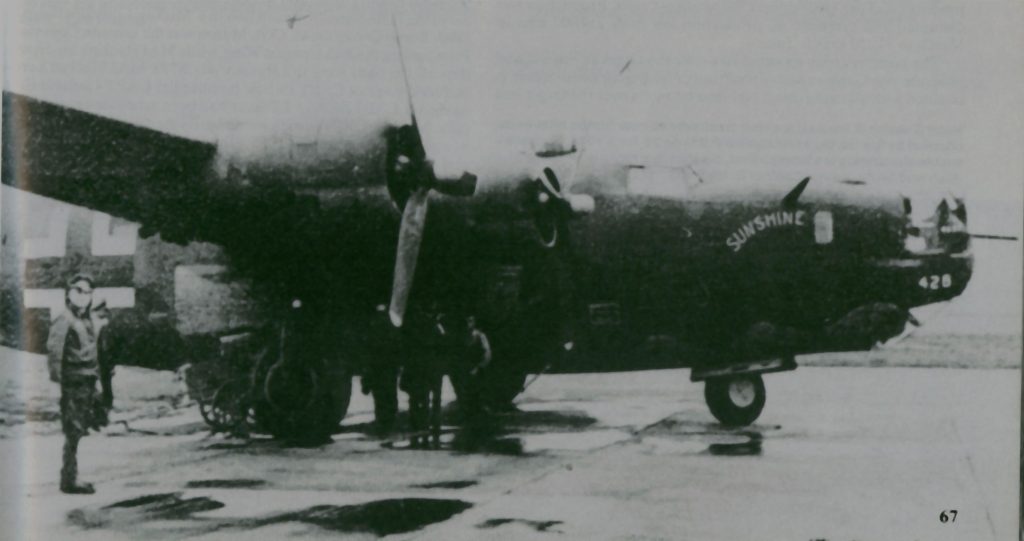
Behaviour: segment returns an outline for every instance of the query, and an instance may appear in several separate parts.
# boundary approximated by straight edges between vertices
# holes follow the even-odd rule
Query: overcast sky
[[[8,2],[5,7],[5,88],[175,133],[219,142],[224,149],[243,151],[282,141],[355,137],[388,122],[401,122],[409,115],[390,15],[398,20],[416,106],[430,152],[442,168],[471,169],[519,155],[550,138],[575,140],[587,147],[587,158],[694,165],[706,179],[756,181],[858,178],[877,183],[951,189],[979,199],[1021,201],[1024,182],[1024,10],[1019,2],[736,2],[390,2],[204,1]],[[289,27],[287,18],[309,16]]]

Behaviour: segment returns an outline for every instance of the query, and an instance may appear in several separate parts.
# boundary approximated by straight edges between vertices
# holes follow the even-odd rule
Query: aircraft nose
[[[907,252],[917,255],[938,254],[960,254],[968,251],[970,246],[970,236],[967,229],[967,210],[963,199],[951,196],[943,196],[931,212],[922,216],[920,212],[927,212],[927,208],[917,209],[909,197],[902,198],[907,221],[906,233],[904,246]]]
[[[937,202],[923,197],[913,199],[903,196],[903,209],[906,220],[904,231],[904,256],[885,263],[898,283],[902,284],[901,291],[905,297],[900,304],[911,307],[952,299],[962,293],[970,280],[973,270],[973,258],[970,248],[970,235],[966,227],[967,213],[963,200],[950,196],[939,197]]]

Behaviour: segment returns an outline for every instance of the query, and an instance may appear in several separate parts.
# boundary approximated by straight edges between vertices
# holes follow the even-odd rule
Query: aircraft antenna
[[[403,50],[400,39],[400,34],[398,30],[396,19],[393,12],[391,14],[391,21],[393,26],[403,78],[407,95],[408,104],[412,121],[412,124],[415,128],[417,124],[413,102],[411,88],[404,59]]]
[[[688,164],[687,166],[701,184],[705,183],[704,179],[698,173],[693,166]]]

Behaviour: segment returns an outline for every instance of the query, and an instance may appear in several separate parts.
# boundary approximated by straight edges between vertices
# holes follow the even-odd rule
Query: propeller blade
[[[429,199],[429,188],[420,186],[409,198],[404,207],[400,228],[397,249],[391,299],[389,309],[389,317],[392,323],[397,328],[402,326],[413,282],[418,256],[422,242]]]
[[[403,79],[405,86],[410,114],[412,121],[412,125],[416,127],[416,117],[412,97],[411,85],[410,85],[404,57],[403,49],[401,44],[400,35],[394,13],[391,13],[391,19],[398,52]]]
[[[432,188],[445,195],[451,196],[466,197],[471,196],[475,193],[478,177],[470,172],[465,172],[458,178],[435,178],[432,184]]]

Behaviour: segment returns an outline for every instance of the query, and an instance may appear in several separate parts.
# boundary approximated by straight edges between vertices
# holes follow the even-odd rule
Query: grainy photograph
[[[1021,538],[1021,365],[1024,180],[1024,5],[1017,1],[505,1],[3,1],[2,191],[0,195],[0,534],[3,539],[492,539],[849,541],[903,539],[997,540]]]

